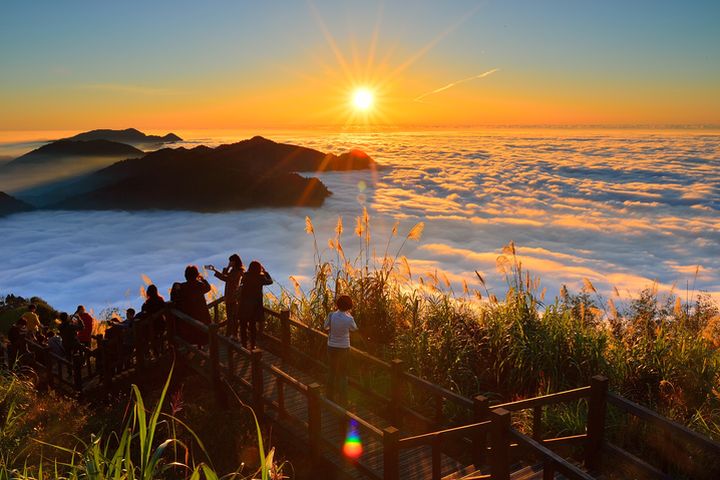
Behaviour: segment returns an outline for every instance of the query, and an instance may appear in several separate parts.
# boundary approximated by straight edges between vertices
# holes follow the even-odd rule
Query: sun
[[[354,90],[352,94],[352,104],[356,110],[367,111],[371,109],[374,103],[374,93],[370,89],[366,88],[359,88]]]

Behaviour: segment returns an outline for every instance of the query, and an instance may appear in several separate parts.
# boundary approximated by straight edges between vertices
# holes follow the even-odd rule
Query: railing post
[[[226,404],[221,377],[219,351],[218,331],[219,327],[217,323],[208,325],[209,364],[210,368],[210,376],[216,400],[219,404],[223,405]]]
[[[100,347],[101,368],[102,366],[101,377],[102,383],[105,389],[109,392],[111,387],[112,381],[112,368],[111,364],[112,354],[111,356],[109,341],[105,339],[100,341],[99,349]]]
[[[602,450],[605,424],[606,406],[606,402],[608,387],[608,381],[607,377],[601,376],[595,376],[591,378],[591,387],[588,410],[587,443],[585,461],[586,468],[590,471],[597,473],[601,472],[602,464]]]
[[[177,319],[168,309],[166,317],[166,332],[168,344],[173,350],[173,355],[177,355],[177,343],[176,339],[177,335]]]
[[[399,471],[399,432],[397,428],[391,426],[383,429],[383,480],[397,480],[400,478]]]
[[[471,435],[472,441],[473,464],[478,471],[483,464],[487,445],[486,437],[487,437],[485,429],[478,429]],[[486,396],[478,395],[473,398],[473,420],[476,424],[482,422],[488,419],[489,415],[489,400]]]
[[[491,426],[490,431],[491,454],[490,461],[490,470],[493,480],[510,480],[509,432],[511,427],[511,416],[510,412],[501,408],[490,411]]]
[[[132,324],[132,332],[134,344],[135,354],[135,362],[136,372],[144,369],[145,363],[145,343],[142,332],[143,328],[142,321],[140,320],[134,320]]]
[[[319,461],[321,441],[321,420],[320,385],[317,383],[313,383],[308,386],[307,392],[308,422],[308,437],[310,445],[310,451],[313,462],[317,465]]]
[[[282,354],[284,360],[288,361],[290,360],[291,346],[290,314],[290,310],[282,310],[280,313],[280,333],[282,344],[283,349]]]
[[[442,468],[442,442],[443,440],[441,435],[436,435],[432,440],[431,446],[432,466],[432,480],[441,480]]]
[[[213,307],[213,311],[214,321],[215,324],[219,323],[219,304],[216,303]],[[226,310],[226,314],[227,316],[227,312]]]
[[[79,395],[82,391],[82,374],[81,370],[83,361],[83,357],[82,354],[76,354],[72,358],[73,379],[74,387]]]
[[[263,404],[264,382],[262,368],[262,350],[256,348],[251,351],[251,374],[252,392],[253,408],[259,421],[263,414]]]
[[[392,424],[400,426],[402,423],[402,415],[403,387],[402,378],[404,363],[401,359],[394,359],[389,363],[391,364],[390,379],[390,399],[391,403],[390,408],[390,419]]]
[[[555,465],[553,461],[549,460],[544,463],[543,468],[543,480],[554,480],[555,478]]]
[[[46,346],[43,349],[43,362],[45,366],[46,370],[47,382],[48,389],[53,389],[54,385],[52,358],[50,348]]]
[[[541,441],[542,439],[542,425],[543,405],[538,405],[533,408],[533,420],[532,437],[534,440]]]

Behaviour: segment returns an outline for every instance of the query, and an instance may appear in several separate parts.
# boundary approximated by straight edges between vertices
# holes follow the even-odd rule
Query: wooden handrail
[[[399,440],[400,448],[411,448],[423,445],[430,445],[435,437],[451,437],[465,435],[479,431],[487,431],[488,428],[491,422],[489,421],[480,422],[461,426],[427,433],[403,438]]]
[[[716,455],[720,455],[720,443],[702,435],[680,424],[670,420],[649,409],[622,397],[612,392],[608,392],[607,397],[608,403],[624,411],[644,420],[668,434],[680,438],[685,441],[700,445],[705,449],[711,450]]]
[[[511,428],[510,434],[519,444],[525,446],[551,464],[551,468],[558,471],[572,480],[593,480],[596,478],[589,474],[546,447],[539,442]]]
[[[263,366],[267,367],[275,376],[281,378],[283,382],[293,387],[300,392],[307,395],[308,386],[291,376],[274,365],[269,365],[263,361]]]
[[[359,427],[380,438],[383,444],[384,479],[399,479],[399,450],[429,445],[432,451],[432,478],[440,478],[441,457],[445,440],[459,438],[471,445],[474,451],[473,463],[479,468],[478,458],[491,453],[491,465],[502,479],[508,473],[510,437],[545,461],[546,477],[556,471],[571,479],[590,480],[592,476],[548,448],[544,444],[584,440],[587,452],[597,442],[597,448],[616,454],[637,466],[647,465],[646,472],[657,474],[658,470],[616,446],[602,441],[604,429],[605,401],[656,426],[664,432],[720,455],[720,443],[708,438],[616,394],[607,392],[607,378],[593,377],[593,385],[602,384],[602,389],[585,387],[489,406],[483,396],[473,400],[404,370],[401,360],[388,362],[355,347],[351,347],[351,355],[361,360],[361,364],[388,374],[391,389],[388,395],[368,389],[354,377],[349,379],[352,386],[383,404],[395,409],[390,415],[392,423],[397,411],[429,423],[434,422],[404,403],[406,387],[416,388],[435,400],[436,422],[446,400],[473,413],[474,423],[401,438],[394,427],[382,429],[321,395],[319,384],[307,385],[277,366],[263,360],[259,349],[250,352],[233,339],[220,334],[217,328],[227,322],[218,322],[217,311],[212,323],[208,325],[179,310],[173,303],[167,303],[165,307],[153,315],[138,320],[137,325],[150,324],[157,315],[170,314],[175,320],[168,325],[168,341],[209,360],[212,366],[199,364],[194,367],[213,380],[218,390],[221,376],[234,377],[253,392],[254,406],[261,417],[263,404],[269,404],[285,415],[282,385],[289,385],[305,397],[308,408],[308,422],[302,422],[307,428],[311,446],[315,455],[319,454],[319,444],[328,441],[323,438],[320,419],[323,411],[356,422]],[[539,425],[543,406],[576,400],[589,397],[590,410],[595,412],[596,422],[587,434],[544,440]],[[289,311],[280,312],[264,307],[265,314],[281,319],[281,339],[268,335],[273,341],[318,366],[327,368],[324,363],[290,344],[289,328],[294,327],[322,341],[329,337],[326,333],[289,317]],[[83,381],[97,376],[99,367],[87,367],[87,376],[83,377],[80,364],[49,352],[47,348],[31,341],[31,348],[40,352],[47,365],[40,365],[51,370],[54,363],[66,369],[70,376],[57,375],[59,381],[80,390]],[[177,335],[174,321],[183,322],[209,335],[210,352],[202,350]],[[534,439],[513,429],[510,423],[510,411],[534,409]],[[251,382],[237,376],[233,369],[233,352],[251,358]],[[278,387],[278,402],[264,395],[263,371],[270,373]],[[225,345],[230,352],[226,366],[218,360],[218,343]],[[86,354],[107,363],[104,349],[98,348]],[[207,304],[207,308],[216,310],[226,297],[221,297]],[[478,414],[478,399],[485,410],[492,409],[489,416]],[[599,463],[593,464],[585,458],[590,470],[599,472]],[[369,466],[357,464],[373,476],[378,476]],[[492,447],[489,452],[485,442],[489,437]]]
[[[533,408],[537,406],[542,406],[565,402],[582,398],[589,397],[591,388],[588,386],[545,395],[501,404],[491,405],[491,408],[503,408],[509,411],[515,411]]]
[[[194,327],[199,329],[206,333],[208,332],[208,325],[204,323],[197,320],[181,311],[175,308],[171,307],[169,310],[170,313],[179,319],[183,321],[188,323]]]
[[[659,480],[669,480],[673,477],[664,473],[658,469],[632,454],[609,442],[604,442],[603,448],[607,453],[618,456],[621,460],[630,465],[634,468],[643,472],[643,474]],[[643,478],[647,478],[644,475]]]
[[[451,391],[443,387],[408,372],[403,372],[402,377],[406,380],[432,393],[432,394],[441,396],[464,408],[471,410],[473,407],[473,401],[468,398]]]
[[[325,397],[320,397],[321,405],[341,416],[351,420],[353,420],[366,429],[379,437],[382,437],[383,433],[380,429],[353,413],[338,405]]]

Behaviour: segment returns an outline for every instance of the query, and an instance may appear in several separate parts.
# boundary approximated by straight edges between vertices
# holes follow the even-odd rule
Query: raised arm
[[[226,272],[224,268],[222,272],[220,272],[216,270],[214,272],[214,276],[222,281],[227,282],[229,278],[229,276]]]
[[[269,285],[273,283],[273,281],[271,277],[268,272],[263,272],[262,279],[262,284],[265,285]]]
[[[211,290],[211,286],[208,281],[204,278],[203,278],[198,279],[198,280],[201,287],[201,290],[203,294],[207,293]]]

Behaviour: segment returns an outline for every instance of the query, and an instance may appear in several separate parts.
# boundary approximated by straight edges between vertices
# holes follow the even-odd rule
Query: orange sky
[[[370,127],[377,128],[458,127],[492,125],[720,125],[720,35],[714,21],[720,8],[699,2],[656,2],[652,10],[614,1],[591,5],[515,0],[508,2],[417,2],[411,10],[395,4],[356,2],[337,3],[320,1],[280,7],[268,5],[241,6],[221,2],[213,9],[194,3],[178,8],[153,4],[140,18],[130,6],[88,4],[72,6],[41,2],[33,7],[24,4],[0,5],[0,65],[0,130],[82,129],[135,127],[144,129]],[[375,107],[365,115],[353,110],[349,102],[355,86],[365,86],[376,91]]]

